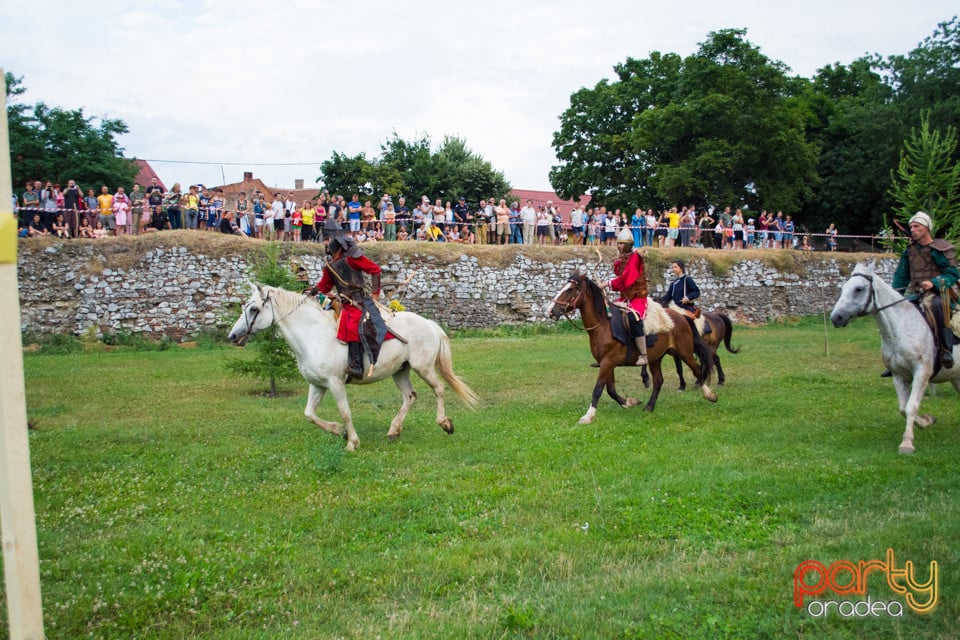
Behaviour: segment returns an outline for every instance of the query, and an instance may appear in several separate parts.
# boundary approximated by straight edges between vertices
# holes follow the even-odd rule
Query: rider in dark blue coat
[[[695,312],[696,308],[694,301],[700,297],[701,293],[694,279],[685,272],[685,266],[682,260],[676,259],[671,262],[670,267],[676,278],[670,285],[666,293],[661,297],[660,302],[664,305],[675,304],[691,314]]]

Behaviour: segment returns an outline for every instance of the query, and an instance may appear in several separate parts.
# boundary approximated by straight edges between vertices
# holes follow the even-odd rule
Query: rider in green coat
[[[953,246],[945,240],[932,238],[933,220],[927,213],[919,211],[910,219],[909,226],[912,240],[903,253],[893,278],[893,288],[903,293],[908,291],[918,295],[918,303],[931,311],[933,315],[941,366],[951,368],[955,362],[952,355],[953,336],[947,324],[949,318],[945,317],[941,298],[960,278]]]

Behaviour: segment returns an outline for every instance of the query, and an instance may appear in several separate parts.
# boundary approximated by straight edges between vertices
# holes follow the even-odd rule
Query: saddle
[[[616,303],[611,303],[609,310],[611,332],[614,338],[627,346],[626,356],[621,366],[635,366],[640,351],[636,347],[635,338],[643,336],[649,349],[657,340],[657,334],[644,334],[643,320],[639,318],[639,314],[630,307]]]

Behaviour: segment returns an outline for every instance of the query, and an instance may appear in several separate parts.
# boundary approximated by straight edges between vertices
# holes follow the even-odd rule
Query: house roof
[[[151,185],[153,178],[157,178],[162,189],[166,191],[167,187],[159,177],[150,164],[145,160],[134,159],[134,163],[139,167],[139,171],[134,179],[134,183],[141,185],[141,187],[145,188]]]
[[[591,199],[590,195],[581,195],[579,202],[561,199],[555,192],[534,190],[512,189],[509,194],[511,198],[515,199],[520,203],[521,207],[525,205],[528,199],[532,201],[533,206],[538,207],[542,205],[546,205],[548,201],[560,210],[562,214],[568,214],[570,210],[577,206],[583,207],[587,207]]]
[[[299,204],[308,199],[315,200],[322,191],[318,187],[298,189],[293,189],[286,187],[268,186],[260,178],[254,178],[252,172],[244,172],[244,181],[207,188],[220,189],[223,193],[227,208],[234,206],[239,193],[244,192],[249,199],[258,190],[263,194],[267,202],[273,201],[273,194],[279,193],[285,198],[289,193],[293,193],[295,202]]]

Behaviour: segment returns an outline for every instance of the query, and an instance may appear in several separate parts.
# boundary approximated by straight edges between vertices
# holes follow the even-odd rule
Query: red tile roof
[[[271,202],[275,193],[280,193],[284,199],[291,191],[294,195],[294,200],[299,206],[303,201],[308,199],[315,200],[321,194],[321,189],[317,187],[297,189],[266,185],[261,179],[253,177],[252,172],[244,172],[244,178],[242,182],[227,184],[209,188],[222,190],[226,203],[226,207],[229,209],[235,206],[237,196],[242,190],[250,199],[258,189],[264,196],[267,203]]]
[[[591,199],[590,195],[581,195],[579,203],[569,200],[562,200],[555,192],[531,190],[514,189],[510,191],[509,197],[518,201],[521,207],[526,205],[527,200],[531,200],[534,207],[545,205],[548,201],[552,201],[553,205],[560,210],[562,214],[569,214],[569,211],[578,205],[584,208],[588,206]]]
[[[134,161],[140,169],[133,182],[142,186],[141,187],[145,189],[152,184],[152,178],[157,178],[161,187],[162,187],[165,192],[167,188],[152,167],[147,161],[138,159]]]

